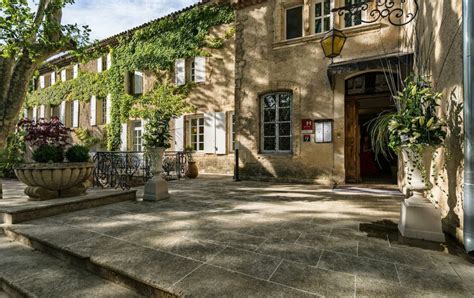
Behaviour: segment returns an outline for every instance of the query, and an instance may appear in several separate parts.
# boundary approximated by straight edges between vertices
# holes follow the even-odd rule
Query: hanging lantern
[[[328,32],[324,36],[321,41],[321,45],[323,49],[324,53],[325,56],[332,59],[340,55],[344,46],[345,42],[347,38],[343,33],[341,30],[335,29],[333,29]]]

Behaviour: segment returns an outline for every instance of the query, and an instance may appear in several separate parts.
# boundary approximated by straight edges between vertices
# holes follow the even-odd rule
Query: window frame
[[[191,82],[195,82],[196,80],[196,74],[195,59],[192,59],[192,60],[190,64],[190,80]]]
[[[311,6],[311,11],[310,15],[311,19],[311,34],[315,35],[322,34],[323,34],[331,30],[334,26],[334,18],[332,17],[332,13],[331,11],[334,7],[334,1],[332,0],[314,0]],[[316,22],[317,20],[321,20],[321,25],[322,31],[320,32],[316,32]],[[320,3],[321,5],[321,16],[317,17],[316,14],[316,5]],[[329,1],[329,14],[324,14],[324,5],[326,1]],[[324,23],[324,19],[327,19],[325,18],[329,18],[329,28],[325,28]]]
[[[132,140],[131,145],[132,151],[137,152],[143,152],[143,147],[144,149],[143,142],[143,126],[141,121],[133,121],[131,127],[131,138]],[[136,138],[135,132],[140,132],[140,134],[139,138]],[[139,140],[138,144],[134,141]],[[138,123],[139,125],[136,124]]]
[[[293,102],[294,96],[293,92],[289,91],[276,91],[274,92],[269,92],[261,95],[259,99],[260,101],[259,105],[260,109],[260,129],[259,133],[260,137],[260,153],[267,154],[293,154],[293,142],[294,138],[293,129]],[[284,122],[279,121],[279,112],[278,114],[279,106],[279,96],[283,94],[291,96],[289,108],[290,110],[290,121],[284,121],[285,124],[289,122],[290,126],[290,136],[289,134],[290,142],[290,150],[279,150],[279,140],[280,136],[279,131],[279,125]],[[264,98],[269,95],[273,95],[277,96],[276,98],[275,111],[275,122],[265,122],[264,115],[265,111],[264,102]],[[264,143],[265,140],[264,129],[265,124],[269,124],[270,123],[275,123],[275,150],[265,150]]]
[[[284,32],[284,40],[293,40],[304,37],[305,36],[304,23],[304,5],[302,4],[294,4],[296,5],[289,6],[284,8],[283,14],[284,22],[284,28],[283,26]],[[288,11],[297,8],[300,7],[301,9],[301,36],[298,37],[288,38]]]
[[[100,116],[101,116],[100,123],[101,125],[105,125],[107,122],[107,99],[105,98],[101,98],[101,112]]]
[[[200,153],[204,153],[205,151],[205,122],[204,115],[200,114],[201,115],[196,115],[190,116],[188,120],[189,120],[188,130],[189,134],[189,144],[193,149],[193,151]],[[196,141],[197,142],[193,142],[193,131],[192,133],[193,125],[193,120],[196,120],[197,125],[196,127],[197,131],[196,136]],[[199,133],[199,129],[201,126],[199,122],[202,118],[202,133]],[[202,142],[202,149],[199,149],[199,146]],[[196,144],[196,150],[194,147],[194,143]],[[202,140],[201,142],[201,138],[202,136]]]
[[[230,111],[227,116],[228,116],[227,120],[228,126],[228,148],[229,153],[235,153],[236,137],[236,132],[235,127],[237,123],[236,122],[236,116],[235,111]]]

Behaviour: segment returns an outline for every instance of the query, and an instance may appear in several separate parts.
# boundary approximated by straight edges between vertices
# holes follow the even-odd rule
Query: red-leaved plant
[[[25,118],[20,121],[17,126],[19,130],[24,130],[26,133],[25,137],[25,141],[29,143],[34,147],[38,147],[45,144],[50,145],[64,149],[68,145],[70,144],[69,141],[71,129],[67,128],[59,119],[58,117],[52,117],[50,121],[43,119],[36,121]]]

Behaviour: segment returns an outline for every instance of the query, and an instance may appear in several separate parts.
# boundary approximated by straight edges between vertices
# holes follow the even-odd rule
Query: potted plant
[[[37,122],[26,119],[21,120],[17,128],[25,133],[25,141],[33,148],[32,159],[35,161],[21,164],[15,169],[15,173],[19,180],[27,185],[25,192],[31,200],[45,200],[63,197],[68,197],[80,195],[85,193],[88,187],[86,181],[92,173],[94,165],[89,162],[89,158],[88,149],[81,146],[72,146],[67,150],[66,155],[68,162],[64,162],[64,151],[69,144],[70,130],[63,125],[56,116],[49,121],[41,120]]]
[[[430,164],[435,150],[442,146],[446,136],[445,123],[437,114],[438,103],[442,95],[433,91],[430,83],[425,77],[409,77],[405,82],[405,87],[394,97],[397,105],[397,110],[392,112],[386,112],[380,115],[374,122],[370,124],[372,139],[376,152],[388,154],[388,147],[398,152],[405,164],[404,168],[407,181],[408,189],[412,195],[402,203],[401,218],[399,225],[399,229],[403,236],[436,241],[444,241],[441,225],[441,214],[426,197],[425,193],[432,188],[429,178]]]
[[[194,161],[193,153],[194,151],[192,147],[191,146],[187,146],[184,151],[186,155],[187,159],[188,166],[186,172],[186,177],[193,179],[197,178],[199,173],[197,165],[195,159]]]
[[[155,201],[169,198],[168,187],[167,182],[161,177],[163,156],[166,149],[170,147],[170,141],[171,135],[169,129],[169,119],[164,119],[160,113],[155,113],[147,122],[145,126],[145,132],[143,136],[143,140],[146,152],[151,162],[151,170],[153,175],[152,179],[146,182],[145,187],[144,195],[143,199],[146,201]]]

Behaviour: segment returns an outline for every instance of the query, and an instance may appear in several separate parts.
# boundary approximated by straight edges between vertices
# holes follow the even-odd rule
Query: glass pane
[[[321,20],[321,19],[316,19],[315,22],[315,33],[320,33],[322,32],[321,23],[322,25]]]
[[[329,31],[330,29],[330,18],[325,18],[324,21],[324,31]]]
[[[324,15],[330,15],[330,0],[325,0],[324,3]]]
[[[279,121],[290,121],[291,119],[290,112],[290,108],[282,108],[280,109],[279,110]]]
[[[197,142],[197,135],[192,135],[192,141],[193,143]]]
[[[349,14],[345,14],[344,18],[345,22],[345,27],[351,27],[352,25],[352,16]]]
[[[280,94],[279,99],[279,107],[290,107],[291,99],[291,95],[289,94]]]
[[[203,126],[204,124],[204,118],[199,118],[199,125]]]
[[[302,6],[301,6],[290,9],[289,8],[286,12],[286,38],[288,39],[297,38],[302,36],[303,23],[302,22]]]
[[[205,144],[201,143],[199,145],[199,150],[202,151],[204,150],[204,145]]]
[[[275,95],[268,95],[264,97],[264,108],[267,109],[271,108],[275,108],[276,100]]]
[[[275,145],[276,138],[272,137],[267,137],[265,138],[264,139],[264,148],[262,148],[266,151],[271,151],[276,150],[276,143]]]
[[[315,17],[320,17],[322,14],[322,4],[320,3],[316,3],[315,6]]]
[[[282,151],[290,151],[291,149],[291,138],[289,137],[280,137],[279,140],[279,150]]]
[[[276,125],[274,124],[265,124],[264,127],[264,136],[275,136]]]
[[[191,126],[197,126],[197,119],[191,119]]]
[[[363,22],[361,22],[362,17],[362,13],[363,12],[359,11],[354,15],[354,25],[359,25]]]
[[[280,123],[279,126],[279,136],[290,136],[291,134],[291,124],[289,123]]]
[[[199,133],[202,134],[204,133],[204,128],[205,127],[201,126],[199,128]]]
[[[192,127],[191,132],[192,134],[196,134],[197,132],[197,128],[196,127]]]
[[[264,122],[274,122],[275,120],[276,110],[265,110],[264,113]]]
[[[193,145],[192,143],[193,150],[196,151],[197,151],[197,145],[195,142]]]

